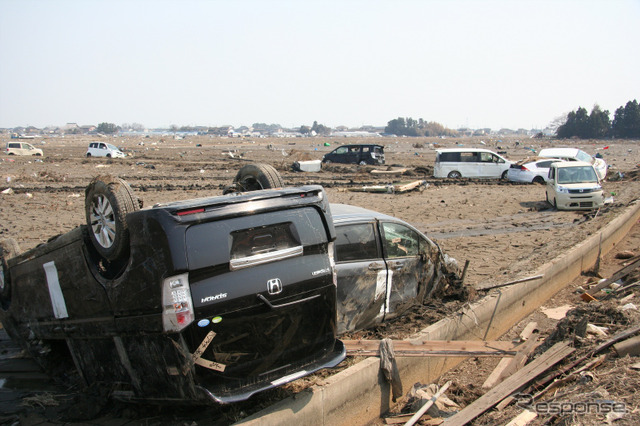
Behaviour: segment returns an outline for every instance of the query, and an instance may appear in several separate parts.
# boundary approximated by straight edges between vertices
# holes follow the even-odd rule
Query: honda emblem
[[[280,279],[279,278],[276,278],[268,280],[267,285],[267,289],[269,294],[271,295],[275,295],[281,293],[283,289],[282,283]]]

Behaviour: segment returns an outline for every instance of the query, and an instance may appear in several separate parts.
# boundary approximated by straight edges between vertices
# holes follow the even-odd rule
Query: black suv
[[[228,195],[161,204],[143,210],[128,184],[120,179],[106,176],[95,178],[86,190],[86,224],[29,251],[12,257],[6,244],[0,254],[0,319],[7,332],[51,372],[63,361],[71,360],[86,383],[105,382],[118,399],[135,399],[231,402],[246,399],[256,392],[286,383],[323,368],[335,366],[345,358],[345,348],[336,337],[336,276],[333,257],[335,231],[324,190],[318,185],[239,192],[227,191]],[[250,165],[239,172],[234,186],[242,191],[283,186],[273,167]]]
[[[343,163],[365,165],[381,165],[385,163],[384,152],[384,148],[382,145],[364,144],[358,145],[344,145],[323,156],[322,163]]]

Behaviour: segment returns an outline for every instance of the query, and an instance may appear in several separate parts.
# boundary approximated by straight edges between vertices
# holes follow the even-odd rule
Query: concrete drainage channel
[[[563,255],[556,258],[539,269],[535,275],[542,275],[541,279],[503,288],[449,317],[426,328],[411,338],[426,340],[495,340],[505,333],[515,324],[539,307],[581,273],[594,265],[600,251],[603,256],[623,239],[640,217],[640,202],[635,202],[605,227]],[[389,409],[391,402],[391,390],[379,369],[379,357],[370,357],[325,380],[325,385],[313,387],[260,411],[238,423],[244,425],[313,425],[364,424],[373,421]],[[430,383],[465,359],[464,358],[427,357],[423,358],[398,358],[398,366],[405,389],[417,382]]]

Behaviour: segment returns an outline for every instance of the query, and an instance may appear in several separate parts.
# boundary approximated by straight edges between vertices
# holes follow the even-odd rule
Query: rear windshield
[[[301,246],[300,238],[293,223],[289,222],[287,223],[276,224],[255,228],[245,229],[232,232],[231,237],[232,240],[230,258],[232,265],[240,265],[245,263],[237,260],[253,258],[254,260],[268,254],[283,253],[289,249],[293,249]]]

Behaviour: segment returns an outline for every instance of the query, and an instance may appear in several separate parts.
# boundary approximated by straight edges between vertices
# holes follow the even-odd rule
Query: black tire
[[[535,183],[544,185],[546,183],[544,179],[540,176],[536,176],[533,180],[532,183]]]
[[[502,180],[506,180],[507,176],[507,170],[506,170],[502,173],[501,178]]]
[[[7,260],[19,254],[20,250],[16,241],[11,238],[8,238],[0,240],[0,305],[6,310],[10,301],[11,291],[11,285]]]
[[[453,179],[458,179],[462,177],[461,173],[458,171],[450,171],[447,177]]]
[[[364,161],[360,161],[359,164],[360,166],[364,166],[367,165],[366,161],[362,160]]]
[[[98,176],[92,180],[85,191],[85,214],[90,238],[93,245],[100,255],[110,261],[128,256],[129,250],[129,233],[125,215],[141,208],[138,201],[127,182],[119,178],[110,176]]]
[[[264,189],[276,188],[285,186],[283,181],[280,175],[275,168],[267,164],[250,164],[241,168],[234,179],[234,183],[239,191],[252,191]]]
[[[558,208],[557,201],[554,197],[553,204],[553,205],[556,210],[560,210]]]
[[[91,157],[91,155],[92,154],[88,153],[87,152],[86,157]]]
[[[106,154],[107,159],[108,158],[111,158],[111,154]]]

